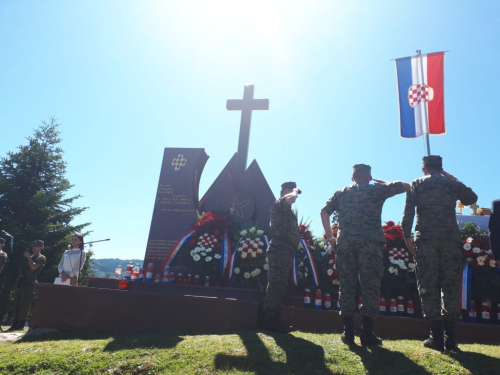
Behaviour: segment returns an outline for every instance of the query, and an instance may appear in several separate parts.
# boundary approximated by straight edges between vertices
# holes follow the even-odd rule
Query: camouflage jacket
[[[294,211],[292,210],[291,205],[287,203],[285,198],[281,197],[273,204],[270,210],[270,232],[271,244],[290,247],[294,250],[296,250],[300,241],[300,237],[297,218]]]
[[[0,251],[0,271],[1,273],[3,269],[6,263],[7,263],[8,257],[6,253],[2,251]]]
[[[337,191],[333,195],[327,202],[322,210],[331,215],[336,210],[339,215],[339,228],[337,242],[357,240],[368,240],[379,241],[385,244],[385,239],[381,227],[381,213],[383,204],[387,198],[404,192],[405,188],[403,182],[398,181],[382,184],[378,184],[372,185],[361,182],[356,182]]]
[[[457,200],[459,200],[465,205],[471,205],[477,201],[477,195],[468,187],[462,183],[443,176],[439,172],[434,172],[426,176],[414,180],[411,184],[411,189],[407,194],[406,202],[402,220],[402,225],[405,237],[411,237],[411,232],[416,206],[417,210],[417,217],[415,231],[415,236],[421,238],[438,237],[459,239],[459,230],[456,217],[455,209]]]
[[[37,276],[39,275],[46,263],[46,257],[41,254],[36,255],[38,256],[32,255],[32,261],[36,264],[40,264],[40,266],[34,270],[31,269],[26,260],[21,269],[20,276],[22,276],[21,285],[29,285],[37,283]]]

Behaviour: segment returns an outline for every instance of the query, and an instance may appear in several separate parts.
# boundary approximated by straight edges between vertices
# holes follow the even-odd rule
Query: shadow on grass
[[[495,374],[495,375],[500,373],[500,359],[495,357],[489,356],[481,353],[462,351],[461,352],[453,353],[447,352],[448,355],[459,363],[473,374]]]
[[[375,374],[381,374],[385,375],[390,374],[408,374],[417,375],[430,374],[428,371],[411,360],[401,353],[388,350],[381,346],[375,346],[365,347],[356,345],[351,347],[350,350],[359,356],[365,368],[370,375]]]
[[[325,365],[324,351],[322,347],[311,342],[291,335],[275,334],[266,332],[266,335],[273,337],[277,345],[281,347],[286,355],[286,363],[273,361],[265,345],[261,340],[257,333],[253,332],[238,333],[242,341],[247,350],[248,355],[244,357],[224,354],[217,354],[214,360],[214,367],[219,370],[236,369],[242,371],[248,371],[258,374],[275,374],[279,373],[294,374],[330,374],[332,373]]]
[[[111,340],[103,349],[104,352],[108,351],[111,352],[122,350],[144,348],[159,348],[166,349],[174,347],[183,340],[178,333],[164,332],[122,335],[85,332],[78,333],[72,332],[49,332],[44,334],[25,336],[14,343],[37,342],[45,342],[67,340]]]

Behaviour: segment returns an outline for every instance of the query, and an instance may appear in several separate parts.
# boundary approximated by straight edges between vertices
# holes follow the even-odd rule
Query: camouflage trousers
[[[273,245],[272,242],[267,251],[267,255],[269,264],[268,277],[268,284],[263,307],[266,322],[278,319],[283,299],[286,293],[288,281],[293,263],[294,250],[290,247],[279,245]]]
[[[20,320],[26,320],[30,307],[33,303],[35,299],[36,295],[36,284],[30,284],[26,285],[22,285],[14,290],[14,303],[13,318]]]
[[[379,313],[379,304],[381,280],[383,273],[383,266],[382,243],[378,241],[360,240],[358,241],[346,241],[338,244],[336,254],[337,254],[336,267],[339,275],[340,293],[340,306],[341,314],[347,316],[352,316],[355,314],[356,304],[355,297],[357,281],[359,276],[361,287],[362,306],[360,312],[360,316],[375,319]]]
[[[460,296],[461,288],[460,283],[463,266],[463,260],[460,241],[440,238],[421,239],[417,238],[416,243],[417,254],[416,259],[416,267],[417,283],[423,311],[427,319],[431,320],[451,320],[456,321],[460,314]]]

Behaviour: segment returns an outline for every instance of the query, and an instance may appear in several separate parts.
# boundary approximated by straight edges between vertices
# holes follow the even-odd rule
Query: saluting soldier
[[[442,160],[440,156],[431,155],[423,158],[422,172],[426,175],[411,182],[411,190],[407,193],[407,197],[402,222],[405,241],[409,250],[416,258],[417,283],[423,311],[430,323],[431,331],[430,337],[424,341],[424,346],[443,351],[445,346],[448,351],[457,349],[454,330],[456,322],[460,314],[459,298],[460,294],[460,281],[463,264],[461,241],[455,210],[457,200],[466,205],[474,204],[477,200],[477,195],[470,189],[453,176],[442,169]],[[415,231],[415,247],[411,240],[411,231],[416,207],[417,217]],[[441,324],[444,319],[445,324],[446,342],[445,344]]]
[[[46,257],[40,253],[44,247],[44,242],[40,240],[37,240],[32,243],[32,253],[26,251],[24,255],[26,259],[21,267],[19,276],[14,295],[14,303],[13,320],[12,325],[8,331],[22,330],[24,328],[30,307],[33,303],[36,297],[37,277],[40,273],[46,262]]]
[[[267,250],[267,255],[269,264],[268,277],[268,284],[263,307],[265,316],[265,328],[274,332],[281,333],[287,333],[289,329],[279,323],[279,315],[283,298],[286,292],[289,277],[293,262],[293,257],[299,245],[300,237],[297,218],[294,211],[291,206],[295,202],[297,195],[301,193],[295,182],[287,182],[282,184],[281,188],[280,197],[272,206],[270,212],[270,244]]]
[[[360,280],[363,305],[360,312],[363,322],[361,338],[361,345],[379,345],[383,341],[373,333],[373,321],[379,314],[379,306],[380,284],[383,273],[383,261],[382,248],[385,241],[381,228],[381,215],[382,207],[386,199],[409,190],[410,185],[402,181],[390,182],[374,179],[376,184],[370,186],[371,176],[371,166],[363,164],[356,164],[353,168],[352,180],[353,184],[336,191],[326,204],[321,211],[321,217],[326,236],[337,256],[336,266],[339,275],[340,293],[340,309],[344,319],[344,332],[341,337],[344,343],[350,345],[354,344],[353,316],[356,308],[355,294],[358,275]],[[333,212],[338,212],[339,229],[337,239],[333,236],[329,219]]]

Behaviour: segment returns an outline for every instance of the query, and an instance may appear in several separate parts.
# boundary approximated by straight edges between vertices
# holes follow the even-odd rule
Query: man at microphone
[[[31,244],[32,254],[27,250],[24,254],[25,260],[20,269],[19,275],[14,294],[13,322],[8,331],[9,332],[23,329],[28,315],[28,312],[36,297],[37,278],[46,263],[46,257],[40,253],[44,247],[44,242],[40,240],[36,240]]]

